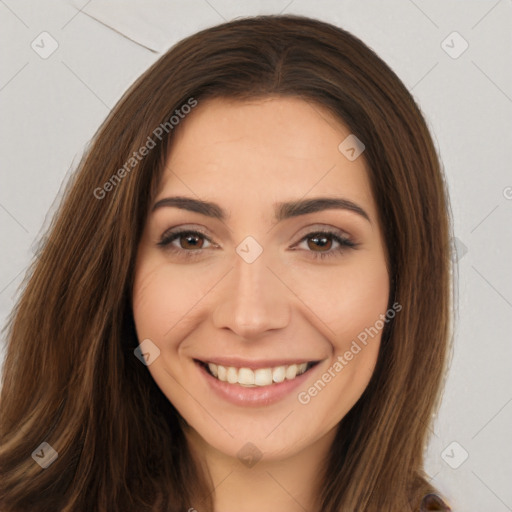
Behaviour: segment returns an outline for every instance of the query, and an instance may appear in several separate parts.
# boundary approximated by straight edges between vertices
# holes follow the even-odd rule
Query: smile
[[[222,399],[238,406],[267,406],[288,396],[293,396],[293,391],[299,386],[303,385],[304,381],[309,378],[310,372],[321,361],[289,360],[258,360],[241,359],[230,357],[229,358],[203,359],[205,360],[194,359],[206,385],[218,396]]]
[[[303,363],[264,368],[252,369],[243,367],[239,368],[230,366],[228,367],[213,363],[206,363],[207,370],[212,376],[223,382],[227,382],[231,384],[238,384],[247,387],[269,386],[275,383],[280,383],[286,380],[292,380],[306,372],[315,363]]]

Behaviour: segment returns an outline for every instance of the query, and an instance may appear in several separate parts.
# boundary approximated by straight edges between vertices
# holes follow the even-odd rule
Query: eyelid
[[[325,224],[316,223],[311,225],[306,226],[299,232],[302,234],[298,235],[300,242],[305,236],[313,234],[316,232],[330,232],[339,236],[345,238],[352,240],[354,238],[349,232],[345,230],[331,225]]]

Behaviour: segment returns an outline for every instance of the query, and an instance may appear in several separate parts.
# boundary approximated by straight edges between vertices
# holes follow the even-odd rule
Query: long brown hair
[[[3,512],[38,511],[185,511],[193,505],[200,511],[213,511],[213,490],[207,472],[186,444],[179,416],[134,354],[137,344],[130,302],[136,251],[151,197],[159,178],[174,131],[186,120],[171,120],[207,98],[221,97],[241,100],[271,95],[298,97],[331,110],[365,145],[365,157],[387,247],[391,275],[389,304],[400,303],[404,309],[384,328],[377,365],[366,391],[341,422],[318,491],[318,511],[418,511],[423,495],[435,491],[423,470],[423,456],[433,412],[438,408],[450,342],[450,215],[446,188],[433,142],[418,106],[394,72],[358,38],[335,26],[308,18],[288,15],[240,19],[198,32],[176,44],[130,87],[97,132],[72,181],[40,251],[27,274],[22,294],[10,318],[1,397],[0,440],[0,507]],[[30,455],[45,441],[59,454],[51,465],[43,470]]]

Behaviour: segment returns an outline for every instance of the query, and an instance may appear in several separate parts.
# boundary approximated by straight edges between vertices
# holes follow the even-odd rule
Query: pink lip
[[[206,369],[200,364],[196,362],[196,365],[207,384],[219,397],[237,406],[250,406],[254,407],[263,406],[267,406],[280,400],[291,393],[308,379],[310,374],[310,370],[292,380],[286,380],[283,382],[261,387],[245,387],[238,384],[231,384],[227,382],[223,382],[210,375]],[[239,367],[251,367],[243,365]],[[281,366],[279,363],[274,366]],[[262,366],[255,366],[257,368]]]
[[[251,359],[251,360],[232,357],[216,357],[211,359],[201,359],[202,362],[207,363],[212,363],[226,367],[257,369],[262,368],[272,368],[280,366],[286,366],[294,364],[298,365],[303,363],[316,362],[316,359],[291,359],[257,360]]]

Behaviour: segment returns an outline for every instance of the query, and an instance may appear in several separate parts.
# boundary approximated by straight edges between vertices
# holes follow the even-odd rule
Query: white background
[[[0,275],[0,322],[3,327],[13,306],[25,272],[41,236],[60,199],[62,185],[76,165],[85,145],[125,90],[162,52],[181,38],[209,26],[240,16],[285,12],[312,16],[335,24],[352,32],[376,51],[398,74],[420,105],[432,131],[445,168],[451,196],[458,257],[458,266],[455,345],[442,406],[437,416],[427,454],[427,470],[435,485],[450,499],[455,511],[512,512],[512,380],[511,376],[512,258],[512,71],[512,1],[341,0],[291,0],[253,1],[218,0],[136,1],[56,1],[0,0],[0,49],[2,60],[0,75],[1,139],[0,209],[1,262]],[[31,42],[48,52],[52,41],[41,32],[47,31],[59,46],[46,60],[32,49]],[[452,32],[457,31],[470,46],[456,59],[465,42]]]

